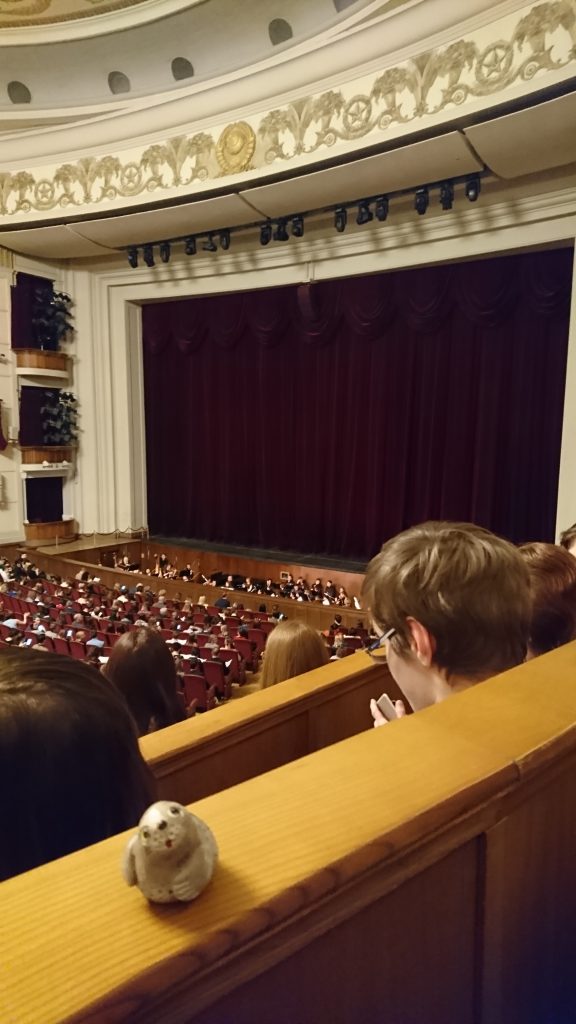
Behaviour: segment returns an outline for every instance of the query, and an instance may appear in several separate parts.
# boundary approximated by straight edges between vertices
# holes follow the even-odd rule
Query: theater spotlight
[[[268,222],[261,224],[260,229],[260,244],[264,246],[268,245],[272,239],[272,225],[270,221],[266,221]]]
[[[166,264],[168,263],[170,259],[171,247],[169,242],[161,242],[159,248],[159,252],[161,261]]]
[[[454,198],[454,184],[450,181],[444,181],[440,187],[440,203],[443,210],[447,211],[452,209]]]
[[[214,240],[213,234],[211,232],[207,238],[202,247],[204,251],[211,252],[217,252],[217,246]]]
[[[229,228],[221,231],[219,236],[220,246],[222,250],[226,251],[230,249],[231,236]]]
[[[342,233],[345,231],[347,223],[347,211],[345,207],[341,207],[335,210],[334,219],[334,226],[337,232]]]
[[[369,200],[362,200],[358,205],[358,212],[356,222],[359,225],[363,225],[373,220],[373,213],[370,208]]]
[[[154,253],[153,245],[149,244],[145,244],[143,248],[143,257],[145,265],[150,268],[155,266]]]
[[[196,240],[194,236],[189,236],[185,241],[185,255],[191,256],[196,254]]]
[[[130,267],[134,269],[138,267],[138,247],[130,247],[127,251],[127,257]]]
[[[381,222],[386,221],[389,210],[389,201],[388,196],[382,195],[377,198],[375,208],[376,219]]]
[[[429,193],[428,189],[426,186],[419,188],[415,191],[414,207],[416,211],[420,216],[426,214],[429,204]]]
[[[295,215],[292,219],[292,236],[297,238],[303,237],[304,233],[304,220],[303,215]]]
[[[274,240],[284,242],[289,240],[289,237],[287,229],[287,222],[286,218],[282,218],[277,221],[277,225],[273,235]]]
[[[481,189],[481,184],[479,176],[476,175],[466,180],[465,191],[466,196],[470,202],[476,202],[479,197]]]

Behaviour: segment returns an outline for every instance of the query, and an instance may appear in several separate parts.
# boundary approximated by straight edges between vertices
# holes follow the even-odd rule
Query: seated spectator
[[[522,662],[526,655],[531,609],[528,572],[521,555],[513,545],[480,527],[467,523],[429,522],[407,530],[385,543],[381,551],[368,565],[363,588],[364,600],[370,611],[379,638],[373,654],[387,657],[390,672],[414,710],[424,708]],[[384,724],[385,720],[373,701],[370,707],[376,724]],[[396,709],[400,716],[405,710],[399,700]]]
[[[576,557],[576,523],[561,533],[560,540],[560,546],[564,548],[572,555]]]
[[[145,808],[155,799],[155,782],[140,753],[134,724],[122,698],[95,668],[70,658],[36,650],[0,650],[0,772],[3,779],[3,811],[7,825],[0,838],[0,881],[60,857],[136,825]]]
[[[533,543],[523,545],[518,549],[528,568],[530,579],[530,590],[532,601],[532,612],[528,653],[530,657],[535,657],[576,639],[576,559],[567,549],[548,543]]]
[[[262,688],[266,688],[280,682],[319,667],[327,663],[329,659],[329,652],[320,634],[309,625],[299,620],[290,620],[279,623],[269,635],[264,654],[262,674]]]
[[[115,644],[103,671],[124,697],[137,725],[139,735],[143,735],[183,720],[185,716],[178,697],[178,681],[173,659],[167,645],[158,632],[146,627],[123,634]]]

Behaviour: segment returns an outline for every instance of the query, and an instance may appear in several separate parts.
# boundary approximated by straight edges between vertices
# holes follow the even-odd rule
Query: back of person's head
[[[4,824],[0,837],[0,880],[70,853],[135,825],[148,805],[155,800],[155,782],[140,753],[135,726],[122,697],[94,667],[69,657],[34,649],[0,650],[0,770]]]
[[[123,695],[136,722],[140,736],[180,721],[186,716],[178,699],[178,681],[173,659],[166,643],[157,631],[148,627],[141,627],[123,634],[113,647],[104,671],[107,677]]]
[[[413,619],[422,625],[433,640],[432,663],[449,682],[451,677],[472,682],[486,678],[521,663],[526,655],[530,615],[530,599],[527,567],[517,549],[509,542],[476,525],[465,523],[432,521],[411,528],[386,542],[367,568],[362,594],[377,627],[383,633],[394,630],[390,645],[399,657],[410,657],[413,639],[410,624]]]
[[[576,638],[576,559],[564,548],[550,543],[531,543],[520,546],[519,550],[529,570],[532,611],[529,644],[529,652],[533,657],[558,647]]]
[[[560,546],[572,553],[576,553],[576,523],[561,533],[560,540]]]
[[[318,632],[304,622],[295,619],[279,623],[269,635],[264,654],[262,674],[262,687],[265,688],[324,665],[329,661],[329,653],[323,640]]]

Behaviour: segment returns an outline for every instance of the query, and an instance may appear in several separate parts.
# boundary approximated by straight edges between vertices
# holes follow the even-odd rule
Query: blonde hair
[[[429,631],[435,640],[434,665],[452,675],[478,680],[505,670],[522,662],[526,654],[531,609],[528,569],[517,549],[509,542],[476,525],[466,523],[428,522],[403,532],[384,544],[382,550],[368,565],[362,592],[376,625],[384,632],[395,629],[391,643],[400,657],[410,652],[410,634],[406,619],[412,616]]]
[[[262,675],[262,688],[266,688],[280,682],[319,667],[327,663],[329,659],[328,649],[319,633],[306,623],[298,620],[280,622],[270,634],[267,641],[264,655]]]

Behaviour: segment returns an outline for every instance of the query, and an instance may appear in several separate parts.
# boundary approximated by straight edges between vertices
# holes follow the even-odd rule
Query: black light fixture
[[[452,181],[444,181],[440,187],[440,203],[443,210],[447,211],[452,209],[454,200],[454,186]]]
[[[260,224],[260,244],[264,246],[268,245],[272,239],[272,225],[270,221]]]
[[[342,233],[345,231],[347,223],[347,209],[344,207],[340,207],[335,210],[334,217],[334,226],[337,232]]]
[[[168,263],[170,259],[171,249],[170,242],[165,241],[160,243],[159,250],[160,258],[163,263],[166,264]]]
[[[273,237],[275,241],[279,241],[284,242],[289,240],[289,237],[287,229],[287,222],[286,218],[280,218],[277,222],[276,229],[274,230]]]
[[[213,234],[211,232],[207,238],[202,247],[204,251],[211,252],[217,252],[217,246],[214,240]]]
[[[191,256],[196,254],[196,240],[194,236],[190,236],[185,239],[185,255]]]
[[[153,244],[146,244],[143,248],[143,257],[145,265],[150,268],[155,266],[154,253]]]
[[[130,267],[134,269],[138,267],[138,248],[133,246],[127,250],[127,257]]]
[[[375,210],[376,218],[381,222],[386,221],[389,210],[389,198],[385,195],[380,195],[376,200]]]
[[[304,218],[302,214],[297,214],[292,219],[292,236],[297,238],[303,237],[304,233]]]
[[[414,204],[415,211],[420,215],[426,214],[429,204],[429,189],[425,186],[417,189],[415,193]]]
[[[481,183],[478,175],[475,175],[466,181],[465,190],[466,196],[470,202],[476,202],[479,197],[481,189]]]
[[[361,200],[358,205],[358,212],[356,222],[359,225],[363,225],[373,220],[373,213],[370,208],[369,200]]]
[[[231,241],[231,234],[229,229],[225,229],[220,232],[219,238],[220,244],[221,249],[225,251],[229,250]]]

